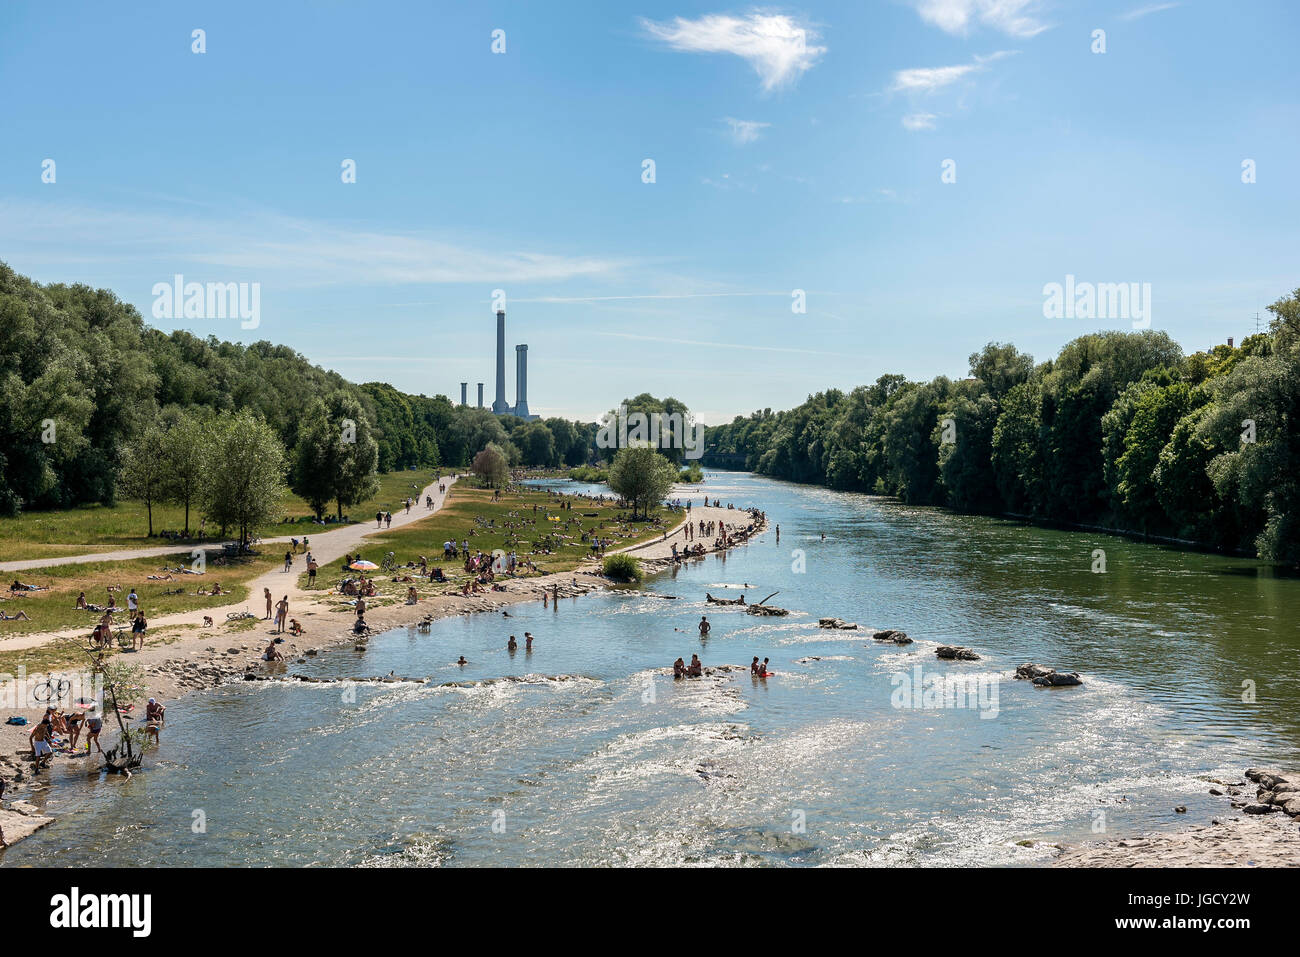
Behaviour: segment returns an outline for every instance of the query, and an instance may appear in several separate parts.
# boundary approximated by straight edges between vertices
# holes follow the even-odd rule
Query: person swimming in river
[[[526,651],[531,652],[534,638],[531,633],[526,631],[525,634],[525,643]]]
[[[518,646],[517,641],[514,635],[510,635],[507,647],[510,652],[516,651]]]
[[[467,659],[463,655],[458,658],[457,664],[461,666],[467,665],[468,663]]]

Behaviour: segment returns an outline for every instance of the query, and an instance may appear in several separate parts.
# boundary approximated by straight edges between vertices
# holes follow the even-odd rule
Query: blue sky
[[[1300,10],[1294,3],[899,0],[751,7],[689,2],[403,3],[225,3],[7,3],[0,7],[0,259],[35,279],[109,286],[156,325],[229,339],[283,342],[355,381],[386,380],[407,391],[457,396],[460,380],[493,382],[491,292],[507,292],[508,343],[530,343],[529,398],[533,413],[593,418],[626,394],[675,394],[711,424],[760,407],[786,408],[825,387],[851,388],[886,372],[963,377],[968,354],[990,340],[1009,340],[1043,360],[1075,335],[1130,322],[1043,318],[1043,285],[1066,280],[1151,283],[1153,323],[1192,351],[1253,331],[1253,313],[1299,285],[1300,79],[1293,50]],[[234,319],[154,320],[152,287],[179,272],[189,281],[260,283],[260,327],[245,331]],[[791,312],[793,289],[806,291],[807,313]],[[356,160],[356,183],[341,182],[343,160]],[[206,53],[192,53],[192,30],[206,31]],[[55,183],[41,182],[43,160],[56,160]],[[642,182],[643,159],[655,160],[655,183]],[[1255,161],[1256,183],[1241,182],[1245,159]],[[1096,29],[1105,30],[1106,53],[1092,53]],[[496,29],[505,30],[505,53],[491,52]],[[957,182],[941,182],[942,164],[951,159]]]

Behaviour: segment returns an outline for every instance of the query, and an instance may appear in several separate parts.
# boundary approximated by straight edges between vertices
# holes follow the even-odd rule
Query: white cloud
[[[746,59],[761,78],[763,90],[768,91],[792,83],[804,72],[812,68],[827,48],[813,44],[819,37],[813,29],[786,15],[754,12],[745,17],[722,14],[707,15],[695,20],[678,17],[667,23],[641,19],[642,26],[648,34],[678,51],[701,53],[729,53]]]
[[[936,126],[935,122],[937,118],[935,114],[929,113],[915,113],[902,116],[902,124],[906,130],[913,131],[934,130]]]
[[[999,51],[987,56],[976,56],[972,63],[959,65],[928,68],[911,68],[895,72],[890,91],[895,92],[920,93],[926,94],[935,92],[972,74],[982,71],[986,64],[1012,55],[1014,51]]]
[[[1031,37],[1049,28],[1038,18],[1039,0],[914,0],[914,5],[922,19],[949,33],[965,35],[975,22],[1015,37]]]
[[[744,145],[754,142],[760,137],[762,131],[772,125],[766,122],[749,121],[728,117],[723,120],[728,125],[730,134],[734,142],[738,145]]]
[[[1133,9],[1119,16],[1119,19],[1123,21],[1132,21],[1146,16],[1155,13],[1178,7],[1180,4],[1176,2],[1169,2],[1150,5]]]
[[[363,284],[438,283],[483,283],[558,280],[612,273],[624,264],[601,258],[517,250],[485,249],[430,234],[386,232],[291,217],[264,210],[209,210],[145,213],[41,203],[0,202],[0,248],[24,248],[27,261],[56,265],[91,262],[140,265],[163,272],[197,271],[199,266],[239,271],[257,278],[274,276],[289,286],[318,286],[349,282]]]

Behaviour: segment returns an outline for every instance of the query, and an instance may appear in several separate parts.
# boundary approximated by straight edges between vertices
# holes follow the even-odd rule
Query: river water
[[[160,752],[131,781],[70,772],[76,761],[57,762],[58,787],[38,796],[58,822],[4,853],[3,865],[671,865],[1036,864],[1051,858],[1051,849],[1020,842],[1098,839],[1179,827],[1226,810],[1204,779],[1239,780],[1246,765],[1300,765],[1300,680],[1296,668],[1300,583],[1254,561],[1186,552],[1099,535],[1049,530],[725,472],[709,472],[704,487],[687,493],[767,509],[770,529],[739,549],[648,578],[641,589],[512,607],[510,619],[490,614],[442,620],[426,633],[404,628],[375,637],[366,651],[330,650],[289,670],[323,676],[402,674],[430,677],[428,684],[338,686],[244,683],[172,702]],[[761,682],[742,672],[677,682],[660,670],[694,652],[708,665],[747,665],[754,655],[770,658],[775,675]],[[974,677],[982,698],[905,695],[909,682],[933,675]],[[1046,689],[1008,677],[1027,660],[1083,674],[1081,687]],[[773,591],[787,618],[762,618],[704,604],[705,592],[754,601]],[[873,642],[866,632],[819,630],[820,616],[836,616],[869,628],[901,627],[917,640],[905,648]],[[984,657],[975,663],[938,662],[933,651],[940,642],[968,645]],[[704,644],[695,628],[703,613],[714,623]],[[525,629],[537,637],[531,655],[521,649]],[[1097,548],[1105,551],[1105,573],[1095,573]],[[521,638],[517,654],[505,650],[511,632]]]

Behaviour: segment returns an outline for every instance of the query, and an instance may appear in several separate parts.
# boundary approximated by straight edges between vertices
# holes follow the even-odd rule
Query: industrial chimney
[[[460,382],[461,390],[461,406],[467,406],[467,390],[468,382]]]
[[[484,383],[480,382],[477,384],[478,388],[478,396],[477,407],[481,410],[484,406]]]
[[[518,417],[526,420],[530,418],[527,401],[527,366],[528,344],[519,344],[516,346],[517,360],[516,382],[517,390],[517,399],[514,414]]]
[[[505,371],[505,310],[498,310],[496,314],[497,328],[496,351],[496,380],[495,399],[492,405],[492,411],[497,414],[508,414],[511,410],[506,400]]]

